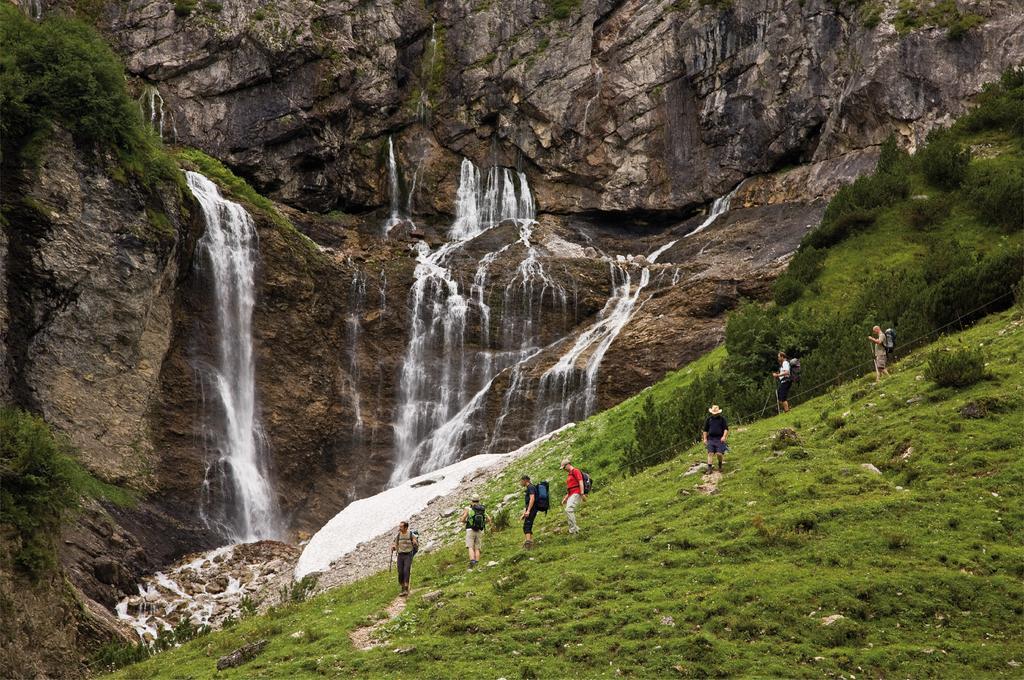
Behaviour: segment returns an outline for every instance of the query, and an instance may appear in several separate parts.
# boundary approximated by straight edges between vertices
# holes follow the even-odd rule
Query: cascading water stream
[[[388,142],[388,158],[387,162],[389,187],[390,212],[389,217],[384,226],[384,234],[387,235],[393,227],[401,222],[400,205],[400,189],[397,166],[392,138],[389,135]]]
[[[729,211],[732,200],[742,184],[742,182],[727,194],[714,200],[708,215],[700,225],[691,231],[684,235],[685,239],[700,232],[707,228],[721,216]]]
[[[523,339],[514,348],[503,345],[492,352],[490,307],[486,298],[488,268],[500,254],[519,242],[525,244],[528,259],[537,260],[529,242],[529,228],[536,212],[524,173],[514,176],[511,170],[494,166],[488,171],[486,184],[481,184],[481,173],[468,158],[463,160],[456,200],[456,216],[450,231],[451,241],[432,252],[424,242],[417,243],[417,264],[411,296],[411,331],[400,377],[399,405],[395,425],[396,459],[390,482],[396,484],[414,474],[448,464],[459,457],[463,440],[496,375],[537,350]],[[463,293],[447,261],[456,250],[474,237],[508,219],[518,224],[521,239],[481,258],[467,296]],[[482,350],[466,352],[467,316],[479,315]],[[543,271],[538,264],[523,275],[529,277]],[[502,325],[506,324],[504,309]]]
[[[537,406],[538,413],[535,422],[535,432],[546,432],[572,421],[584,418],[593,413],[596,407],[597,377],[600,365],[607,351],[634,313],[641,293],[650,281],[650,270],[644,267],[635,286],[628,266],[620,262],[612,261],[610,267],[612,282],[612,293],[595,323],[577,337],[570,349],[550,368],[541,376]]]
[[[265,462],[261,430],[257,415],[252,319],[255,302],[255,262],[257,254],[257,234],[251,217],[241,205],[223,198],[215,184],[200,173],[187,172],[187,182],[204,215],[206,229],[198,245],[209,271],[214,303],[216,342],[215,363],[202,373],[216,399],[216,413],[207,414],[210,426],[206,433],[214,456],[207,469],[202,512],[205,519],[233,541],[244,542],[277,536],[279,530],[278,515]]]

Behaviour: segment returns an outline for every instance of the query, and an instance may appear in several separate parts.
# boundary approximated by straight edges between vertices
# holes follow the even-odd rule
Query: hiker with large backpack
[[[576,518],[576,511],[579,504],[586,499],[586,494],[588,490],[587,475],[577,468],[572,466],[569,458],[564,458],[561,463],[561,469],[566,470],[568,475],[566,480],[567,492],[562,501],[568,521],[570,534],[579,534],[579,529]]]
[[[397,564],[398,578],[401,590],[400,596],[409,595],[412,560],[419,548],[418,537],[416,532],[410,530],[408,521],[404,521],[399,524],[399,529],[392,547],[392,553],[397,554]]]
[[[788,401],[788,396],[789,390],[793,382],[793,377],[790,362],[784,352],[779,352],[777,356],[780,366],[778,371],[771,374],[777,379],[778,383],[776,392],[777,396],[777,402],[782,412],[788,412],[790,408]]]
[[[521,484],[525,488],[524,497],[524,510],[522,514],[524,539],[523,548],[528,550],[533,547],[533,526],[537,513],[541,511],[546,512],[549,508],[549,490],[547,481],[542,481],[535,485],[531,483],[529,475],[522,475]]]
[[[480,559],[483,533],[486,527],[487,519],[485,509],[478,495],[474,495],[471,499],[471,505],[463,510],[461,520],[465,525],[466,531],[466,542],[469,558],[469,569],[474,568]]]
[[[892,349],[891,345],[894,344],[895,336],[895,332],[890,329],[884,333],[879,325],[872,327],[872,335],[868,336],[869,341],[873,343],[873,348],[874,365],[876,373],[876,378],[875,383],[879,382],[883,373],[887,376],[890,375],[887,366],[888,354]]]
[[[712,464],[713,456],[717,455],[718,469],[721,473],[723,462],[723,458],[728,449],[726,442],[729,433],[727,421],[722,414],[722,409],[717,405],[712,405],[709,409],[710,416],[706,418],[702,431],[702,440],[706,447],[707,453],[707,473],[710,474],[713,470]]]

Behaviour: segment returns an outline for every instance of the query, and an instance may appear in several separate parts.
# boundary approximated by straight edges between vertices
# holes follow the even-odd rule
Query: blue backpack
[[[547,481],[541,481],[536,486],[537,492],[535,502],[535,509],[538,511],[548,512],[550,503],[549,486]]]

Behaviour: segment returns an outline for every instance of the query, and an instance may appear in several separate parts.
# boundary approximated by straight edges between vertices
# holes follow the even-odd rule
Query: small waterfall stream
[[[252,329],[252,318],[255,301],[254,273],[258,248],[256,230],[251,217],[242,206],[222,197],[216,185],[200,173],[187,172],[187,182],[203,213],[206,229],[198,244],[202,269],[207,269],[212,288],[216,343],[215,362],[200,373],[215,399],[207,405],[207,443],[212,455],[204,483],[201,513],[205,521],[232,541],[245,542],[278,535],[278,515],[265,462],[265,448],[257,415]]]

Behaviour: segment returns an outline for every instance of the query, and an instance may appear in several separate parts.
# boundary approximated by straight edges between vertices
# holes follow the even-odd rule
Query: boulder
[[[216,666],[218,671],[239,666],[251,660],[263,652],[269,643],[267,639],[264,639],[248,644],[237,649],[229,654],[219,658]]]

